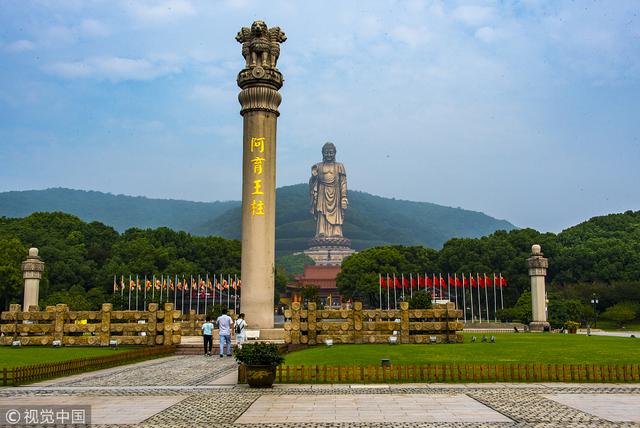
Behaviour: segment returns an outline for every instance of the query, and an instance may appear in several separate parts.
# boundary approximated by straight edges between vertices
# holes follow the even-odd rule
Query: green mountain
[[[241,232],[241,207],[239,201],[214,202],[210,203],[154,199],[57,188],[44,190],[20,191],[0,193],[0,216],[21,217],[40,211],[63,211],[77,216],[86,221],[99,221],[112,226],[121,232],[132,227],[145,229],[166,226],[172,229],[186,231],[196,235],[216,235],[228,238],[239,239]],[[344,235],[352,240],[353,247],[358,250],[374,246],[388,244],[423,245],[438,249],[451,237],[478,237],[487,235],[497,230],[511,230],[516,227],[505,220],[499,220],[478,212],[421,202],[416,202],[384,198],[352,190],[349,195],[350,205],[346,215]],[[277,189],[276,247],[279,255],[304,250],[315,231],[315,223],[308,210],[309,204],[306,184],[298,184]]]

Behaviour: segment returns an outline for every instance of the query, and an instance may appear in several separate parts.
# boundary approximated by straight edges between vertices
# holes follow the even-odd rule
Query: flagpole
[[[389,282],[389,275],[387,272],[386,277],[387,301],[387,310],[391,309],[390,308],[390,299]]]
[[[473,292],[472,275],[473,274],[469,273],[469,286],[471,305],[471,321],[473,324],[474,320],[474,309]]]
[[[155,293],[156,281],[155,274],[153,274],[152,277],[152,299],[154,302],[155,298]]]
[[[462,273],[463,281],[462,279],[463,297],[463,307],[464,321],[466,324],[467,319],[466,304],[466,297],[465,284],[465,280],[464,273]]]
[[[120,289],[121,293],[121,301],[123,300],[124,290],[124,276],[125,275],[121,274],[121,285]],[[123,309],[122,305],[122,301],[121,304],[121,309]]]
[[[412,299],[413,295],[412,290],[413,292],[413,282],[412,273],[410,273],[410,280],[409,284],[410,290],[410,299]]]
[[[459,308],[458,301],[457,285],[458,281],[457,277],[457,273],[458,272],[454,273],[454,281],[455,299],[455,306],[457,310]]]
[[[231,279],[230,278],[230,274],[228,274],[227,289],[227,308],[229,308],[230,304],[230,298],[229,300],[230,295],[229,286],[230,288],[230,283]]]
[[[205,316],[207,313],[207,305],[209,289],[209,274],[207,271],[206,275],[205,292],[204,299],[205,297],[205,303],[204,310]]]
[[[486,314],[487,314],[486,318],[487,322],[490,322],[489,304],[488,301],[488,290],[487,292],[488,286],[487,281],[487,277],[485,273],[483,273],[484,279],[484,283],[485,287],[484,288],[485,294]]]
[[[219,301],[220,307],[222,304],[223,286],[222,287],[223,275],[221,272],[220,276],[220,280],[219,285],[220,285],[219,292],[220,290],[219,297]]]
[[[441,281],[442,283],[442,276],[440,272],[439,275],[439,294],[440,300],[443,300],[442,286]]]
[[[396,281],[395,272],[393,275],[393,279],[394,297],[394,310],[397,310],[397,296],[396,285]]]
[[[493,287],[494,307],[494,322],[498,323],[497,322],[497,300],[495,284],[496,280],[495,271],[493,274]]]
[[[503,286],[503,282],[502,277],[500,272],[500,285],[501,309],[504,309],[503,304],[503,292],[502,290]]]
[[[128,287],[129,291],[128,292],[128,310],[131,310],[131,281],[132,283],[131,275],[129,275],[129,282]]]
[[[136,311],[138,310],[138,306],[139,288],[139,281],[138,274],[136,274]]]
[[[212,290],[213,288],[212,304],[212,308],[215,306],[216,302],[216,281],[216,274],[214,273],[213,277]]]
[[[480,288],[479,273],[476,273],[477,285],[478,285],[477,290],[477,294],[479,306],[479,310],[478,313],[479,317],[479,321],[481,324],[482,320],[481,299]]]
[[[379,303],[380,309],[382,312],[382,277],[380,272],[379,274]]]
[[[237,289],[238,287],[237,274],[234,274],[234,313],[235,311],[237,315],[238,314],[237,307]],[[279,301],[278,302],[279,304]]]
[[[178,276],[176,273],[175,277],[174,286],[174,308],[178,309],[177,308],[177,290],[178,280]]]
[[[193,294],[193,276],[194,275],[190,274],[189,293],[190,302],[189,303],[189,307],[190,311],[192,310]]]

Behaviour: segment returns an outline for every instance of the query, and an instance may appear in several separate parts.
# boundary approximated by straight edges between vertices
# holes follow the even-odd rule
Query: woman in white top
[[[234,330],[236,334],[236,343],[238,347],[242,347],[242,345],[246,340],[246,330],[247,324],[244,319],[245,315],[244,313],[240,313],[234,324]]]

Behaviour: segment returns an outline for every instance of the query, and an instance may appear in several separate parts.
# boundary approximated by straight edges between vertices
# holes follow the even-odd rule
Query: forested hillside
[[[239,239],[241,231],[240,203],[236,201],[205,203],[144,198],[65,189],[47,189],[49,190],[0,193],[0,216],[21,217],[40,211],[60,211],[75,215],[86,221],[98,221],[111,226],[121,232],[131,227],[143,228],[154,228],[163,226],[201,236],[213,235],[231,239]],[[507,221],[494,219],[482,213],[423,202],[414,202],[384,198],[353,190],[349,195],[350,204],[344,226],[344,234],[352,240],[353,247],[358,250],[386,244],[417,245],[439,248],[451,237],[480,237],[498,230],[511,230],[515,227]],[[305,250],[315,232],[315,223],[309,211],[308,185],[300,184],[277,189],[276,248],[279,255]]]

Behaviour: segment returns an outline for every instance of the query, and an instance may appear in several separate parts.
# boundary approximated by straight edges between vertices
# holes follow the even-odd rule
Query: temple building
[[[304,267],[304,274],[295,276],[296,281],[287,285],[287,290],[291,298],[291,302],[298,302],[302,301],[302,290],[305,286],[314,285],[319,287],[320,301],[323,306],[341,306],[342,300],[336,285],[336,278],[341,269],[340,265],[308,265]]]

